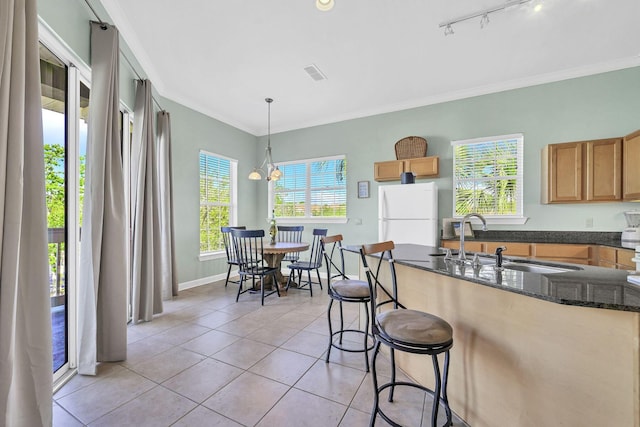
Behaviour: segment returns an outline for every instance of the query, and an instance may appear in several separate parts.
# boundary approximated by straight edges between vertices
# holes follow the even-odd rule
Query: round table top
[[[293,252],[298,252],[307,250],[309,248],[309,244],[305,242],[277,242],[273,245],[266,240],[263,245],[263,252],[266,254],[281,254]]]

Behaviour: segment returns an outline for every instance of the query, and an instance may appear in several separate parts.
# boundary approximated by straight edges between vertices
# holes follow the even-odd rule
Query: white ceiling
[[[267,108],[264,97],[272,97],[272,133],[323,124],[508,89],[640,65],[640,38],[637,31],[640,14],[640,0],[539,0],[490,14],[490,24],[481,30],[480,17],[453,25],[454,35],[445,36],[440,23],[501,4],[500,0],[337,0],[333,11],[319,12],[311,0],[101,0],[159,94],[255,135],[267,133]],[[302,68],[313,63],[328,77],[325,81],[314,82]],[[534,2],[540,1],[543,9],[534,13]]]

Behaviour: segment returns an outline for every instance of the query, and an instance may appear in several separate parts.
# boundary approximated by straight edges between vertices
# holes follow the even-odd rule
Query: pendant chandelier
[[[277,181],[282,177],[282,173],[277,166],[273,163],[270,142],[270,109],[273,99],[269,98],[264,99],[268,105],[268,142],[264,160],[259,168],[254,168],[248,177],[251,180],[262,180],[262,174],[265,173],[264,169],[266,165],[266,175],[265,179],[268,181]]]

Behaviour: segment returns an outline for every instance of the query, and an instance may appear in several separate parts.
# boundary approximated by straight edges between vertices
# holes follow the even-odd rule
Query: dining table
[[[286,287],[288,278],[281,274],[281,262],[287,253],[306,251],[309,247],[309,243],[303,242],[277,242],[273,244],[266,240],[263,244],[263,257],[269,267],[277,268],[276,275],[277,280],[280,285],[281,290]],[[272,286],[272,281],[270,276],[265,276],[264,285],[266,290]]]

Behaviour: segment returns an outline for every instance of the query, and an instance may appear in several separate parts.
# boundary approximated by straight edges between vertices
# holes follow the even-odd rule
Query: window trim
[[[456,183],[457,181],[455,173],[456,164],[455,147],[462,145],[470,145],[496,141],[505,140],[516,139],[517,149],[518,150],[517,163],[518,172],[516,178],[519,188],[519,203],[517,204],[518,212],[513,215],[488,215],[482,214],[488,224],[509,224],[513,225],[526,223],[528,219],[524,214],[524,133],[516,133],[514,134],[498,135],[485,137],[451,141],[453,162],[452,181],[452,218],[460,219],[464,216],[456,215]]]
[[[203,149],[198,149],[198,216],[199,218],[201,205],[199,184],[200,186],[200,176],[199,167],[200,155],[203,154],[221,159],[228,160],[230,163],[230,216],[230,225],[237,225],[238,195],[238,160],[227,156],[222,155]],[[224,248],[220,250],[202,252],[198,249],[198,261],[204,261],[218,259],[227,257]],[[200,234],[200,219],[198,219],[198,237]],[[198,238],[198,246],[200,246],[200,241]]]
[[[344,223],[348,223],[348,216],[346,213],[344,217],[312,217],[308,216],[300,217],[276,217],[279,224],[310,224],[314,223],[319,224]],[[283,162],[278,162],[278,166],[303,163],[308,165],[312,163],[320,161],[341,160],[345,160],[348,158],[344,155],[336,155],[319,157],[315,158],[301,159]],[[271,217],[271,213],[274,209],[275,185],[274,181],[268,181],[268,205],[265,219],[268,221]],[[348,185],[345,180],[346,204],[346,208],[348,212],[348,200],[349,198]],[[305,190],[307,199],[310,195],[310,188],[308,184]],[[307,177],[311,172],[307,167]]]

